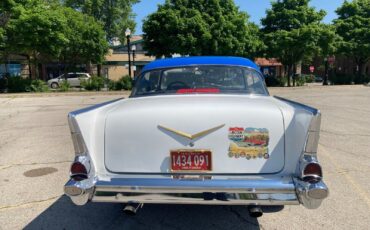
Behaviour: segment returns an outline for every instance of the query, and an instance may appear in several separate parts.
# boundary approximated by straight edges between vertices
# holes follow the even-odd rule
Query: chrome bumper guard
[[[112,202],[127,203],[131,202],[144,203],[187,204],[224,205],[296,205],[301,203],[308,208],[317,208],[321,202],[328,194],[328,190],[325,184],[321,182],[314,184],[309,184],[299,180],[286,177],[288,178],[270,179],[230,180],[221,180],[217,179],[203,180],[161,179],[112,179],[109,181],[93,180],[79,181],[69,180],[64,187],[65,192],[72,200],[76,205],[85,205],[88,201],[99,202]]]

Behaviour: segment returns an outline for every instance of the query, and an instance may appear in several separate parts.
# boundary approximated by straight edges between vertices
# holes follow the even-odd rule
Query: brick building
[[[332,72],[332,73],[339,74],[343,74],[352,75],[356,74],[359,70],[357,65],[353,58],[351,58],[344,56],[335,56],[333,62],[329,63],[329,67]],[[316,57],[312,62],[313,63],[307,64],[302,66],[302,73],[306,74],[310,74],[311,73],[309,67],[312,66],[314,67],[314,71],[312,74],[320,76],[324,76],[325,65],[325,61],[324,58],[320,57]],[[365,64],[364,71],[365,69],[365,74],[369,76],[370,74],[370,61],[369,61]]]

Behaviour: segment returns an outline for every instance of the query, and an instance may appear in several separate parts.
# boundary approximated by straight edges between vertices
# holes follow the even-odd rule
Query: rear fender
[[[286,162],[287,169],[300,178],[302,174],[302,168],[309,162],[317,161],[317,151],[321,121],[321,115],[320,111],[312,107],[280,97],[274,96],[277,99],[283,113],[286,136],[286,149],[287,153]]]
[[[98,133],[105,133],[103,132],[97,132],[100,122],[99,121],[99,117],[105,117],[101,113],[105,110],[109,110],[112,104],[122,99],[117,99],[115,100],[106,102],[89,107],[74,111],[68,114],[68,121],[75,152],[75,157],[74,162],[79,162],[83,164],[87,170],[89,179],[95,177],[97,170],[95,162],[99,162],[97,158],[96,144],[97,145],[101,144],[97,137]],[[102,142],[105,139],[100,138]]]

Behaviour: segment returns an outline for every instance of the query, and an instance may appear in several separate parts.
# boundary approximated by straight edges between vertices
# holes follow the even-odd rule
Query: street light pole
[[[131,51],[132,49],[133,63],[133,74],[134,72],[133,76],[135,79],[136,73],[135,56],[137,55],[135,55],[136,49],[136,45],[135,44],[133,45],[132,46]]]
[[[329,65],[328,60],[329,62],[328,57],[326,57],[324,58],[325,64],[324,74],[323,85],[328,85],[328,67]]]
[[[127,40],[127,46],[128,58],[129,75],[130,79],[132,77],[131,74],[131,64],[130,49],[130,41],[131,31],[128,27],[125,32],[125,33]]]

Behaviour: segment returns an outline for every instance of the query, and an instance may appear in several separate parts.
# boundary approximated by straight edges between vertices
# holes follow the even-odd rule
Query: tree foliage
[[[337,45],[341,40],[340,36],[337,35],[335,31],[335,27],[333,25],[329,24],[322,24],[320,28],[320,35],[318,41],[318,50],[317,55],[324,57],[325,57],[336,54],[338,47]]]
[[[64,8],[60,8],[60,15],[62,15],[67,19],[67,23],[66,32],[68,43],[66,47],[62,50],[61,55],[61,59],[65,62],[71,62],[72,64],[93,62],[94,63],[103,63],[105,54],[108,52],[108,44],[105,38],[105,34],[100,23],[96,22],[94,18],[80,13],[71,9],[62,7]]]
[[[0,3],[0,58],[2,58],[5,54],[5,45],[7,41],[6,30],[6,28],[11,17],[17,14],[20,14],[17,11],[15,6],[17,5],[15,0],[2,0]],[[21,2],[26,3],[26,0]]]
[[[65,33],[67,25],[67,19],[57,11],[48,9],[50,6],[44,4],[40,1],[34,1],[31,5],[25,4],[24,7],[18,17],[10,18],[7,28],[8,47],[11,51],[16,52],[24,53],[35,58],[37,58],[42,55],[52,58],[58,58],[61,53],[62,49],[66,46],[68,41]]]
[[[4,48],[5,44],[5,39],[4,35],[5,31],[4,29],[0,27],[0,50],[2,50]]]
[[[313,7],[309,7],[308,4],[311,0],[281,0],[272,2],[272,8],[266,11],[266,17],[261,20],[263,25],[263,32],[274,32],[280,30],[290,31],[296,29],[300,29],[303,25],[317,24],[321,21],[326,14],[325,11],[322,10],[318,12]]]
[[[110,41],[115,37],[119,37],[122,42],[124,39],[124,32],[126,28],[130,28],[133,32],[135,28],[135,22],[133,19],[134,15],[132,12],[132,5],[139,2],[139,0],[65,0],[65,5],[73,8],[93,17],[97,20],[101,21],[107,36],[107,40]]]
[[[158,6],[158,10],[147,17],[143,24],[145,46],[149,53],[156,56],[170,56],[174,54],[189,55],[226,55],[253,56],[262,45],[258,37],[258,27],[254,24],[248,22],[249,17],[246,13],[239,11],[232,0],[167,0],[164,4]]]
[[[353,57],[359,67],[359,73],[360,75],[364,74],[365,70],[365,64],[370,58],[370,0],[354,0],[351,2],[345,1],[342,6],[337,9],[336,12],[338,14],[338,18],[334,22],[336,29],[337,34],[341,36],[342,40],[339,44],[339,51],[345,55]]]
[[[101,63],[108,50],[108,44],[106,40],[102,25],[93,18],[76,11],[70,8],[61,6],[58,1],[32,0],[5,0],[11,3],[1,9],[8,15],[8,19],[6,23],[3,27],[3,33],[6,38],[6,42],[3,48],[4,52],[26,55],[35,66],[39,63],[60,60],[68,64],[87,63],[91,62],[96,63]]]
[[[320,39],[325,39],[325,37],[320,37],[324,29],[320,23],[325,15],[325,11],[317,11],[312,7],[308,7],[309,0],[282,0],[280,1],[272,2],[272,7],[266,11],[266,17],[262,19],[262,31],[264,34],[264,41],[267,47],[266,52],[267,55],[278,58],[284,65],[288,67],[288,86],[290,86],[290,77],[293,72],[293,67],[304,59],[312,57],[317,51],[319,47],[319,43]]]

